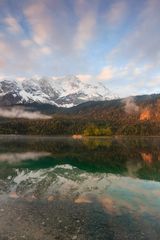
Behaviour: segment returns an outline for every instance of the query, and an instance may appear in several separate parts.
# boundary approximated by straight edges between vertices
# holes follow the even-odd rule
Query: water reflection
[[[120,238],[112,236],[110,239],[123,239],[122,228],[128,234],[133,233],[132,238],[125,239],[139,239],[139,234],[134,232],[133,225],[136,231],[142,232],[139,227],[143,221],[145,231],[147,229],[149,235],[143,235],[140,239],[158,239],[158,231],[155,226],[159,224],[160,216],[160,157],[160,138],[86,138],[82,139],[62,138],[10,137],[4,137],[0,139],[0,200],[1,204],[4,202],[8,204],[4,214],[7,214],[12,210],[17,219],[20,217],[16,215],[19,204],[23,201],[22,210],[20,210],[23,214],[32,207],[37,210],[34,214],[41,219],[37,212],[40,211],[39,204],[44,203],[44,212],[48,211],[46,215],[46,219],[53,214],[47,210],[49,206],[53,207],[54,212],[57,211],[55,218],[59,217],[59,212],[68,204],[62,218],[66,217],[66,223],[68,220],[68,212],[73,211],[73,215],[77,210],[86,214],[89,210],[89,214],[85,223],[88,231],[95,232],[96,225],[100,226],[104,226],[101,236],[94,239],[108,239],[109,234],[105,229],[105,225],[100,225],[106,221],[106,216],[109,216],[111,228],[111,236],[113,231],[118,231]],[[93,235],[85,237],[81,239],[93,239]],[[62,206],[58,207],[56,202],[62,202]],[[6,222],[10,222],[10,215],[7,216]],[[121,230],[117,230],[117,226],[121,226]],[[13,208],[9,201],[15,204]],[[16,228],[17,234],[19,234],[19,228]],[[131,226],[124,227],[130,222]],[[55,229],[64,227],[55,226]],[[0,225],[4,222],[0,219]],[[7,209],[11,205],[11,210]],[[30,216],[34,216],[31,211]],[[72,239],[70,235],[67,239]],[[43,236],[38,239],[44,239]],[[137,235],[133,238],[134,234]]]
[[[137,177],[143,179],[147,179],[159,181],[160,179],[160,138],[124,138],[120,137],[114,138],[85,138],[80,140],[76,140],[69,138],[42,138],[32,137],[34,138],[26,137],[4,137],[0,139],[0,171],[4,171],[3,176],[9,174],[2,169],[7,168],[14,171],[16,169],[27,169],[31,170],[38,169],[45,169],[52,168],[59,165],[68,164],[79,169],[95,173],[108,173],[119,174],[125,176]]]
[[[45,157],[50,155],[50,153],[44,152],[23,152],[21,153],[4,153],[0,154],[0,161],[4,162],[8,162],[12,164],[15,162],[17,162],[24,161],[29,159],[36,160],[42,157]]]
[[[146,181],[129,177],[125,177],[102,173],[87,173],[74,167],[72,168],[67,165],[62,165],[57,167],[48,169],[27,171],[29,170],[16,170],[16,174],[13,178],[8,177],[8,188],[7,193],[9,198],[18,199],[24,199],[28,201],[41,200],[45,200],[52,201],[60,199],[69,199],[77,204],[86,203],[91,203],[95,201],[99,202],[109,213],[120,213],[123,208],[125,208],[129,211],[136,211],[139,213],[147,213],[159,215],[160,203],[160,182]],[[2,194],[6,194],[6,190]]]
[[[75,140],[71,138],[53,138],[5,137],[0,139],[0,198],[21,199],[28,201],[47,200],[45,201],[52,202],[58,199],[69,199],[76,204],[91,203],[97,202],[109,213],[120,213],[125,209],[131,212],[135,211],[142,214],[147,213],[159,216],[160,200],[160,157],[160,138],[87,138]]]

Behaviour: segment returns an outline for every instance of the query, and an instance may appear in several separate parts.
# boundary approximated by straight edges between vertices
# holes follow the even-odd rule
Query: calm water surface
[[[85,138],[81,140],[75,140],[71,138],[24,137],[20,136],[0,136],[0,239],[27,239],[31,240],[52,239],[87,239],[99,239],[103,240],[110,239],[120,240],[127,239],[147,239],[160,240],[160,231],[160,138],[156,137],[140,138],[115,137],[113,138]]]

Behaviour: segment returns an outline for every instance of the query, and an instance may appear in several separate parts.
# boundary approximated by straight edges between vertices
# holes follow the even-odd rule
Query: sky
[[[160,92],[160,0],[0,0],[0,79],[7,78],[12,78],[23,79],[24,77],[41,76],[54,76],[77,75],[82,81],[91,82],[100,81],[112,91],[116,93],[120,97],[132,95],[154,93]]]

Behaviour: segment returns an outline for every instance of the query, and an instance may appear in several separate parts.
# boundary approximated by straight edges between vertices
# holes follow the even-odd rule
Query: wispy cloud
[[[5,57],[3,56],[8,55],[12,53],[12,50],[9,44],[4,40],[0,40],[0,50],[1,56]]]
[[[10,32],[17,33],[19,33],[21,31],[21,27],[17,20],[15,20],[17,19],[11,16],[7,16],[9,17],[4,18],[4,23],[6,24],[7,28]]]
[[[0,67],[1,71],[5,70],[8,66],[10,58],[14,57],[13,56],[13,50],[9,43],[7,41],[6,42],[4,38],[0,38]]]
[[[149,0],[144,2],[144,6],[142,10],[137,18],[136,23],[130,32],[125,36],[124,36],[120,42],[117,47],[115,47],[111,53],[110,58],[111,61],[120,61],[120,58],[125,58],[125,60],[137,62],[137,64],[141,63],[142,61],[145,62],[152,62],[159,63],[160,58],[160,49],[159,45],[160,39],[160,32],[158,28],[158,25],[160,21],[160,13],[159,15],[160,1],[158,0],[153,0],[151,1]]]
[[[113,27],[118,25],[122,23],[124,20],[127,14],[128,14],[127,9],[127,1],[125,0],[120,1],[122,0],[114,2],[113,3],[109,9],[109,11],[107,8],[106,19],[107,23],[109,26],[113,26]]]
[[[81,81],[85,81],[86,82],[91,81],[92,77],[91,75],[87,74],[78,74],[77,76]]]
[[[84,49],[89,42],[89,41],[94,33],[94,31],[96,23],[96,18],[95,13],[91,12],[86,12],[81,18],[79,21],[76,34],[75,35],[74,41],[74,45],[76,49]]]
[[[139,111],[139,107],[138,106],[135,102],[135,101],[134,97],[127,97],[129,98],[125,98],[122,102],[124,103],[124,108],[126,113],[130,114],[137,113]]]
[[[51,17],[46,6],[44,1],[39,2],[39,4],[36,0],[35,3],[30,4],[25,7],[24,12],[25,15],[30,26],[33,36],[33,42],[34,40],[36,44],[42,45],[46,43],[49,39],[50,34],[53,33],[53,29],[54,27],[52,23]]]
[[[0,69],[3,69],[4,68],[6,63],[5,62],[4,60],[0,59]]]
[[[13,107],[8,109],[6,108],[0,108],[0,117],[11,118],[16,118],[33,119],[49,119],[52,117],[39,113],[41,112],[32,112],[19,107]]]
[[[101,71],[97,77],[99,80],[103,80],[108,81],[109,80],[113,80],[114,76],[114,71],[115,71],[112,66],[106,66],[108,67],[104,67]]]

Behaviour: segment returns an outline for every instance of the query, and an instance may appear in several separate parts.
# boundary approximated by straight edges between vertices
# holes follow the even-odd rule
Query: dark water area
[[[102,240],[111,239],[119,240],[128,239],[150,239],[159,240],[160,232],[160,137],[124,137],[102,138],[92,138],[76,139],[61,137],[57,138],[41,137],[5,136],[0,136],[0,239],[4,240],[9,239],[23,239],[36,240],[65,239],[82,240],[98,239]]]

